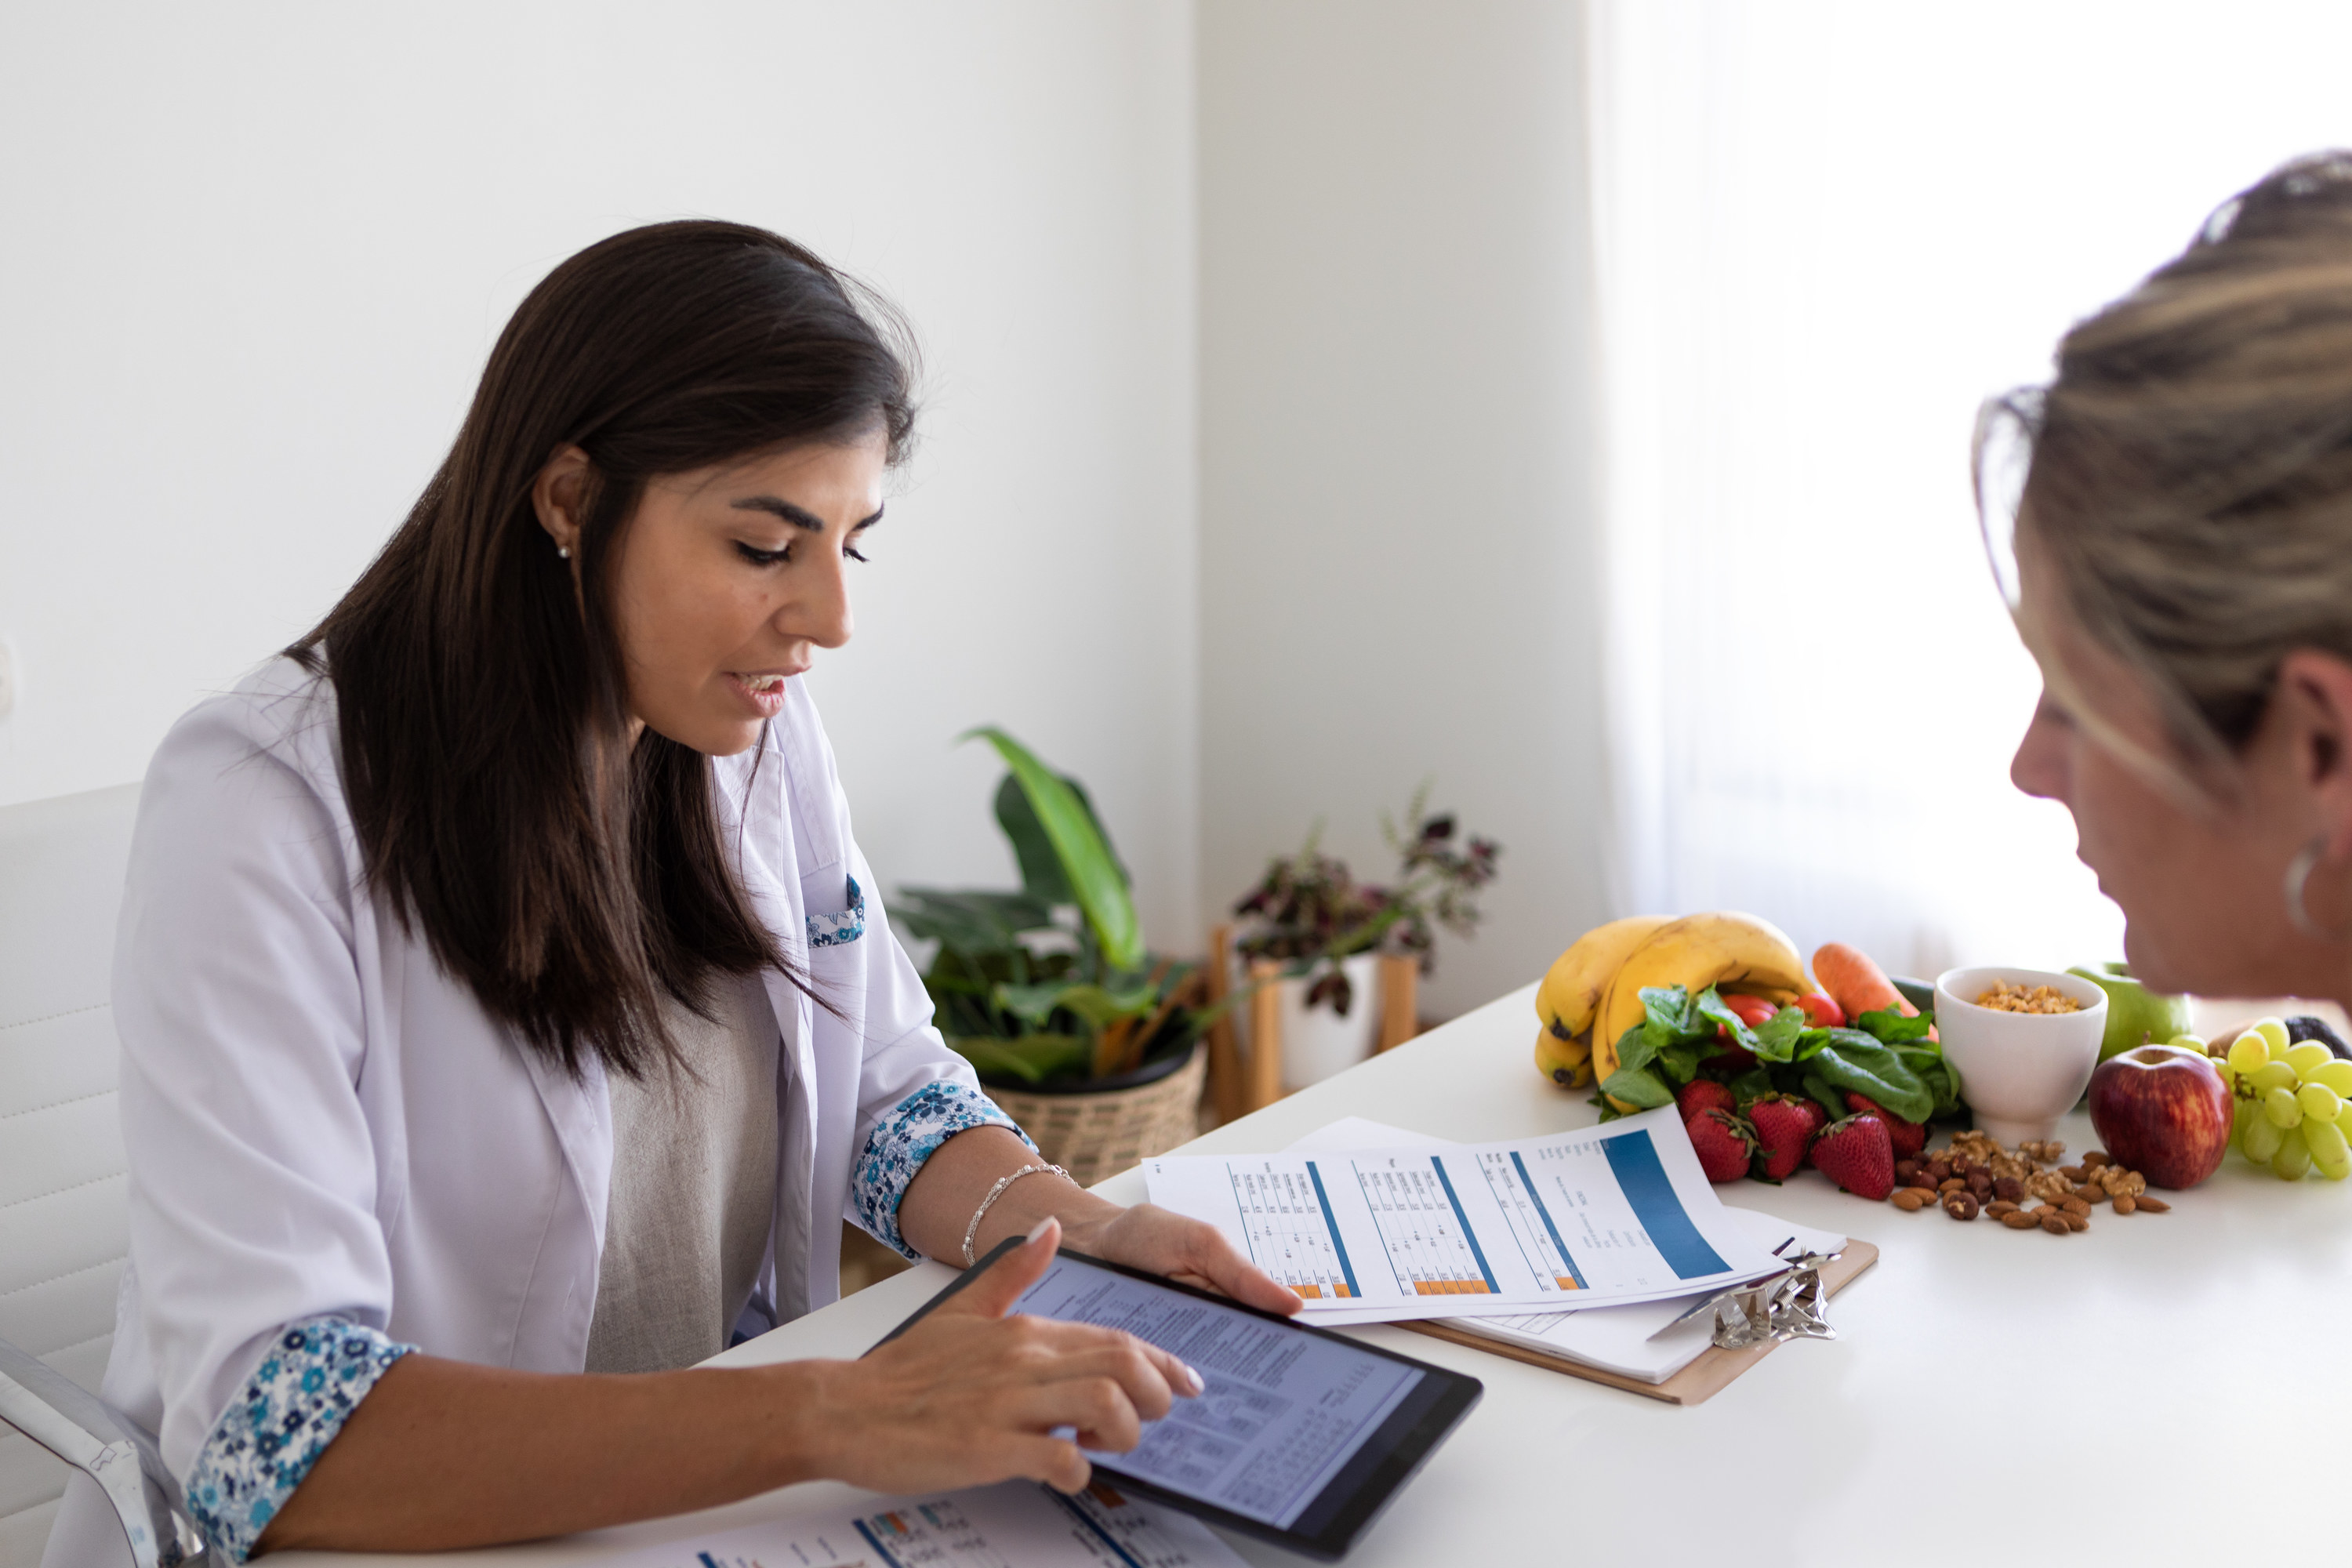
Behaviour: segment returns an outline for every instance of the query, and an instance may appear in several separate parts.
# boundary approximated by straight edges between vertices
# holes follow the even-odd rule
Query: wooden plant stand
[[[1276,981],[1283,966],[1275,960],[1256,960],[1250,965],[1250,978],[1256,988],[1243,1005],[1251,1008],[1253,1047],[1245,1053],[1241,1049],[1230,1014],[1222,1015],[1208,1033],[1210,1092],[1219,1122],[1226,1122],[1272,1103],[1282,1097],[1282,1047]],[[1418,962],[1411,957],[1381,955],[1379,961],[1380,1021],[1374,1052],[1386,1052],[1417,1035]],[[1213,1005],[1228,997],[1234,958],[1234,926],[1223,922],[1211,929],[1206,973],[1209,1002]]]

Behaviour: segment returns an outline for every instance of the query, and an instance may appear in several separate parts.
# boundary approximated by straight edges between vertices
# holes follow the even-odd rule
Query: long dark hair
[[[699,1010],[713,974],[779,967],[807,989],[749,907],[721,842],[707,757],[646,729],[629,749],[625,674],[610,600],[614,550],[649,479],[796,444],[882,435],[895,463],[912,431],[911,353],[903,324],[887,304],[788,239],[745,225],[688,220],[638,227],[597,243],[558,266],[525,300],[500,336],[454,447],[387,546],[327,617],[288,652],[333,681],[344,784],[369,880],[446,969],[528,1045],[578,1077],[589,1058],[634,1077],[674,1054],[659,1012],[665,993]],[[569,444],[592,461],[577,544],[579,586],[537,518],[531,492],[543,465]]]

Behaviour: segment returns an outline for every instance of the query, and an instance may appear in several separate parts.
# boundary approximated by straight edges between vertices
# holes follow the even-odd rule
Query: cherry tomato
[[[1824,1028],[1843,1026],[1846,1022],[1845,1016],[1837,1003],[1826,994],[1808,994],[1799,996],[1797,1003],[1807,1014],[1811,1026]]]
[[[1769,1021],[1779,1010],[1774,1004],[1763,998],[1746,994],[1734,994],[1723,997],[1727,1008],[1751,1029]]]

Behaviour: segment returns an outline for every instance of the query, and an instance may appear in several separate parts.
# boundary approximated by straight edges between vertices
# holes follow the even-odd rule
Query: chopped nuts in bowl
[[[1937,981],[1936,1023],[1945,1058],[1959,1078],[1961,1098],[1972,1108],[1978,1126],[2006,1146],[2050,1138],[2058,1118],[2080,1100],[2096,1064],[2107,1015],[2107,994],[2089,980],[2060,973],[2008,967],[1978,967],[1948,971]],[[2045,992],[2072,1000],[2074,1009],[2025,1011],[1979,1000],[2041,997]]]

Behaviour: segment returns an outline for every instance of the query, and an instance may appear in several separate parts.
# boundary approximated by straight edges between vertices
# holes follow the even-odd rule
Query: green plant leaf
[[[1025,894],[1050,906],[1077,902],[1049,837],[1018,777],[1008,772],[996,791],[993,808],[998,824],[1014,851]],[[1103,844],[1123,884],[1132,889],[1132,877],[1119,857],[1082,783],[1063,774],[1060,780],[1071,790]]]
[[[966,733],[986,739],[1004,760],[1028,800],[1049,843],[1072,896],[1096,937],[1107,963],[1116,971],[1131,971],[1142,965],[1143,949],[1140,929],[1125,878],[1091,814],[1076,792],[1016,740],[1000,729],[987,725]]]
[[[902,887],[890,910],[892,923],[908,935],[975,953],[1014,946],[1021,932],[1052,926],[1051,905],[1029,894],[979,890],[961,891]]]
[[[982,1037],[950,1037],[948,1044],[969,1060],[982,1079],[1035,1085],[1050,1078],[1086,1073],[1091,1066],[1092,1043],[1076,1036],[1033,1034],[1009,1040]]]
[[[1160,990],[1148,982],[1114,991],[1097,984],[1063,981],[1034,984],[999,984],[994,991],[995,1003],[1035,1027],[1044,1027],[1055,1009],[1066,1009],[1097,1029],[1118,1020],[1145,1015],[1159,1004]]]

